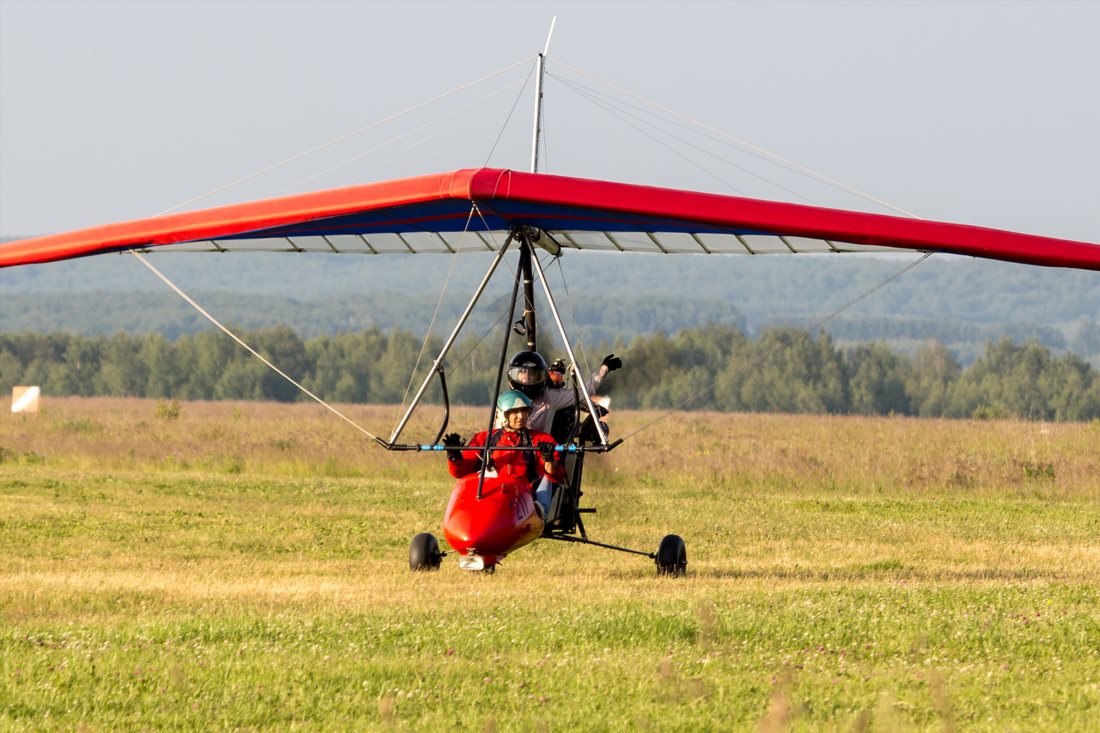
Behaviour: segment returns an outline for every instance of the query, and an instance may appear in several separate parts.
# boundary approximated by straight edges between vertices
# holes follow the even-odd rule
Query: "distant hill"
[[[661,256],[569,252],[546,269],[567,326],[589,342],[624,340],[659,330],[672,332],[713,322],[737,325],[751,334],[773,324],[807,324],[838,308],[895,273],[908,261],[903,257],[811,256]],[[447,290],[433,333],[450,327],[489,263],[486,255],[360,256],[234,254],[208,255],[163,254],[151,261],[223,320],[251,329],[283,323],[308,336],[377,326],[424,333],[446,282]],[[1091,331],[1100,317],[1100,273],[1035,267],[936,255],[837,317],[825,327],[840,341],[882,340],[902,350],[931,337],[945,342],[965,364],[979,353],[983,342],[1005,335],[1020,341],[1034,339],[1054,350],[1073,349],[1086,358],[1100,357],[1100,344],[1092,352]],[[206,323],[131,256],[109,255],[74,261],[0,270],[0,331],[67,330],[82,333],[159,331],[170,337],[206,328]],[[473,325],[482,330],[503,314],[511,279],[497,276]]]

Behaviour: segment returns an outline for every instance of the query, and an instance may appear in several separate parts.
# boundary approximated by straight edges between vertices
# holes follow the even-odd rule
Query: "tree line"
[[[811,336],[792,329],[772,328],[753,339],[731,324],[685,330],[672,337],[660,332],[615,345],[626,366],[607,380],[603,392],[614,396],[617,407],[836,414],[899,415],[963,418],[1017,417],[1041,420],[1088,420],[1100,418],[1100,376],[1089,363],[1072,354],[1057,356],[1037,341],[1021,344],[1006,338],[986,345],[984,353],[965,370],[942,343],[928,340],[911,355],[898,354],[879,342],[840,348],[826,331]],[[188,399],[302,400],[303,394],[221,333],[203,332],[170,340],[159,334],[98,336],[0,332],[0,387],[37,383],[46,395],[117,396]],[[327,401],[354,403],[400,403],[423,378],[440,346],[438,337],[423,341],[407,332],[376,329],[305,339],[286,326],[242,332],[242,338],[287,373]],[[471,336],[457,343],[446,363],[450,400],[456,404],[483,404],[492,397],[501,351],[500,339]],[[588,349],[591,366],[596,367],[604,351]],[[562,350],[549,346],[545,355],[556,358]],[[438,386],[433,387],[428,399],[440,401]]]
[[[819,257],[662,256],[587,252],[564,255],[547,272],[571,334],[589,343],[702,327],[713,322],[733,325],[755,336],[770,327],[810,323],[899,271],[899,260],[857,256]],[[455,256],[334,257],[330,255],[239,253],[214,256],[160,257],[167,274],[220,318],[252,331],[287,324],[305,338],[375,328],[421,333],[438,309],[437,323],[454,323],[488,264],[489,253]],[[1100,282],[1094,272],[1056,268],[1043,268],[937,255],[830,322],[829,333],[838,342],[886,341],[893,350],[910,354],[927,338],[944,342],[962,365],[970,365],[984,352],[986,342],[1006,336],[1021,344],[1035,340],[1058,353],[1069,349],[1100,368]],[[0,271],[0,332],[63,331],[93,334],[160,332],[170,339],[208,329],[206,321],[175,296],[133,258],[111,255]],[[471,319],[470,329],[486,330],[507,307],[511,284],[507,277],[492,283]]]
[[[943,344],[935,340],[924,343],[910,356],[897,353],[880,343],[867,343],[841,349],[824,330],[813,337],[795,329],[771,328],[754,340],[730,328],[718,326],[681,332],[673,338],[660,334],[632,342],[625,356],[629,366],[615,384],[617,401],[633,407],[668,408],[698,394],[684,409],[829,414],[899,415],[959,418],[991,418],[1014,417],[1041,420],[1090,420],[1100,417],[1100,375],[1090,364],[1072,353],[1057,357],[1037,342],[1019,344],[1006,338],[987,344],[983,354],[965,370]]]

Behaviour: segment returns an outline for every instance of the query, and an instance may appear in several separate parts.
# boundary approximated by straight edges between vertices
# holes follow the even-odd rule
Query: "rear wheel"
[[[442,556],[437,539],[430,533],[425,532],[416,535],[410,545],[409,558],[410,570],[419,571],[438,570],[441,564]]]
[[[682,576],[686,574],[687,558],[685,541],[680,536],[670,534],[665,536],[661,542],[657,553],[656,562],[658,575]]]

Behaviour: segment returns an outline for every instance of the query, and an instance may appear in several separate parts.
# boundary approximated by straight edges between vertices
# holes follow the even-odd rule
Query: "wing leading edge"
[[[481,168],[348,187],[105,225],[0,245],[0,267],[47,262],[116,251],[306,251],[371,254],[497,250],[511,226],[524,225],[540,228],[564,248],[665,253],[747,254],[877,251],[936,251],[1036,265],[1100,270],[1100,245],[965,225],[696,192],[550,175]]]

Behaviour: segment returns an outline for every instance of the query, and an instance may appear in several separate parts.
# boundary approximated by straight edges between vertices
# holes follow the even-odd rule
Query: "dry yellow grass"
[[[1100,707],[1100,647],[1095,612],[1100,594],[1100,429],[1098,425],[765,415],[678,414],[588,464],[586,496],[600,511],[585,522],[597,539],[651,550],[666,531],[687,537],[691,574],[680,582],[659,582],[646,559],[540,541],[510,558],[496,576],[461,573],[448,562],[440,573],[411,575],[405,562],[408,538],[419,530],[437,531],[450,484],[440,455],[388,454],[315,405],[184,403],[174,419],[153,400],[50,399],[37,417],[0,416],[0,649],[0,683],[14,702],[0,728],[48,719],[59,729],[301,727],[517,729],[845,729],[1006,729],[1086,730]],[[396,407],[350,407],[348,413],[374,432],[389,432]],[[651,421],[656,413],[615,413],[611,428],[620,437]],[[473,433],[487,417],[483,411],[457,410],[454,429]],[[436,414],[415,420],[410,438],[434,434]]]
[[[632,479],[659,476],[662,480],[688,482],[768,482],[774,488],[812,484],[853,490],[968,491],[1021,489],[1091,500],[1100,499],[1100,423],[1045,423],[1014,420],[966,421],[884,417],[676,413],[635,436],[611,454],[596,461],[600,472]],[[365,474],[398,478],[439,474],[433,457],[386,452],[317,405],[238,402],[184,402],[177,419],[159,419],[156,400],[100,398],[48,398],[40,415],[24,416],[0,412],[0,447],[19,453],[37,453],[55,465],[88,470],[204,470],[282,475]],[[400,413],[395,406],[340,406],[355,422],[386,438]],[[438,425],[439,411],[427,406],[413,420],[402,439],[411,442],[429,441]],[[613,413],[612,437],[628,435],[662,415],[650,412]],[[461,407],[452,414],[451,428],[467,434],[484,428],[485,412]]]

